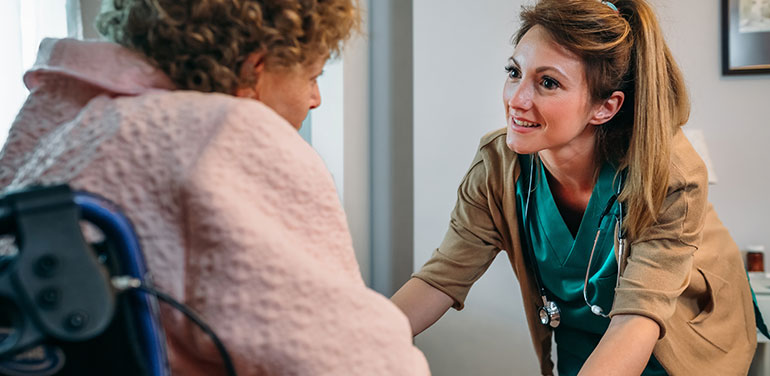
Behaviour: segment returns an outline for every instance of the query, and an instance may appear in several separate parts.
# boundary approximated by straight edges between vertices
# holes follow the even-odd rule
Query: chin
[[[303,120],[301,120],[297,121],[296,119],[292,120],[293,119],[286,119],[289,124],[294,128],[297,130],[298,130],[302,127],[303,123]]]
[[[512,151],[518,154],[531,154],[536,152],[538,150],[534,150],[521,142],[521,140],[512,135],[509,128],[506,135],[506,146]]]

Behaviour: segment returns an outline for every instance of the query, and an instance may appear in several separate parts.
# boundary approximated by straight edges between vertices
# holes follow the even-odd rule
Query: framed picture
[[[770,73],[770,0],[722,0],[722,58],[723,74],[727,75],[744,74]]]

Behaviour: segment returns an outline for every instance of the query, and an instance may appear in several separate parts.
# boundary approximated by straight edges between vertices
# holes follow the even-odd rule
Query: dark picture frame
[[[767,3],[768,0],[722,0],[722,74],[727,75],[758,74],[765,74],[770,73],[770,15]]]

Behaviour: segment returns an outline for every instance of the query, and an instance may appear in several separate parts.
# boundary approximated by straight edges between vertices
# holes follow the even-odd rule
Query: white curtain
[[[82,38],[82,27],[80,5],[80,0],[0,0],[0,50],[6,54],[0,61],[0,144],[4,143],[8,129],[11,124],[28,93],[22,82],[22,74],[31,67],[35,60],[40,41],[46,37],[60,38],[65,37]]]

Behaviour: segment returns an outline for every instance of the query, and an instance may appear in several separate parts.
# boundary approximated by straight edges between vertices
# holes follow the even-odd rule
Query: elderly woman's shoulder
[[[83,121],[101,123],[117,123],[118,135],[110,145],[120,149],[122,145],[127,145],[146,153],[155,155],[154,160],[176,161],[171,164],[174,169],[189,170],[198,163],[201,156],[210,152],[230,160],[243,157],[245,152],[261,152],[260,157],[271,158],[262,152],[272,144],[273,148],[303,150],[309,148],[290,124],[265,105],[255,100],[238,98],[222,94],[209,94],[192,91],[179,91],[151,90],[141,95],[110,98],[103,97],[91,102],[81,117]]]
[[[115,101],[116,110],[125,115],[139,114],[147,121],[161,121],[170,126],[174,123],[180,123],[187,127],[194,127],[198,124],[208,127],[227,125],[249,125],[262,124],[267,126],[280,125],[293,130],[287,121],[266,105],[256,100],[240,98],[230,95],[215,93],[204,93],[196,91],[178,90],[169,91],[163,90],[152,90],[142,95],[118,97]]]

